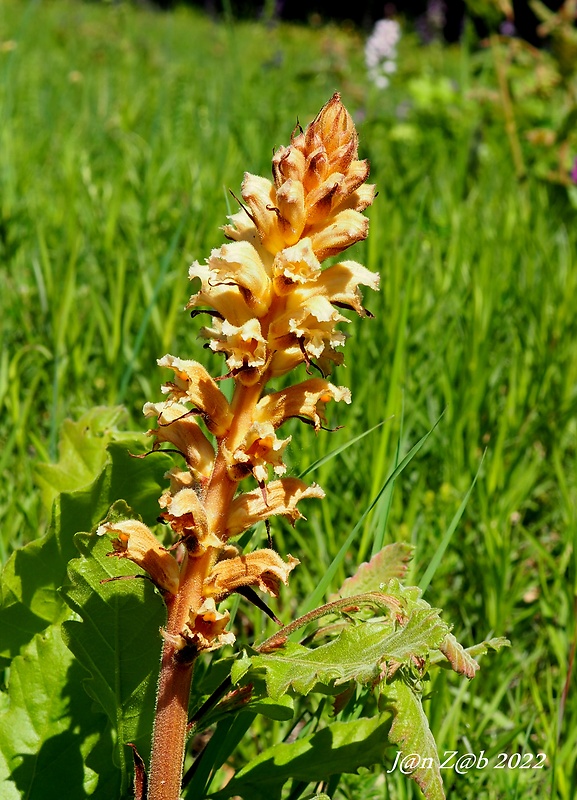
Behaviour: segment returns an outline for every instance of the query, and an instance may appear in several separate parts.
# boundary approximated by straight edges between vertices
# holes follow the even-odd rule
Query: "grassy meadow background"
[[[424,597],[442,609],[465,647],[492,636],[507,636],[512,647],[482,659],[482,670],[471,684],[445,672],[430,688],[428,711],[440,751],[497,753],[547,753],[547,768],[443,772],[449,798],[572,798],[576,797],[577,703],[575,688],[577,495],[577,224],[565,189],[532,177],[518,181],[502,115],[490,100],[498,84],[491,55],[466,37],[459,47],[421,46],[408,30],[401,41],[398,70],[388,90],[378,92],[366,82],[362,33],[346,28],[219,22],[182,10],[164,14],[117,5],[4,1],[0,9],[0,473],[0,557],[43,533],[49,516],[34,476],[37,464],[57,460],[59,428],[67,417],[75,419],[94,405],[124,405],[124,429],[145,430],[142,404],[160,399],[161,372],[155,360],[168,352],[221,367],[196,338],[202,323],[182,310],[191,292],[186,267],[224,242],[219,227],[235,209],[244,170],[269,176],[272,148],[288,142],[297,117],[304,126],[337,90],[359,125],[361,157],[369,157],[379,194],[370,212],[370,236],[349,255],[381,274],[382,290],[364,297],[375,319],[350,322],[344,363],[332,380],[352,388],[353,406],[328,408],[333,434],[294,424],[290,468],[295,475],[361,433],[382,424],[310,474],[328,492],[326,501],[307,504],[307,518],[293,531],[273,526],[276,547],[302,559],[290,592],[305,603],[354,525],[402,457],[442,417],[424,445],[370,514],[331,589],[370,556],[375,542],[407,541],[417,546],[409,580],[419,583],[442,543],[447,545]],[[344,776],[334,798],[417,798],[419,790],[401,775]],[[479,473],[458,526],[450,525]],[[240,747],[250,754],[260,745],[254,732]]]

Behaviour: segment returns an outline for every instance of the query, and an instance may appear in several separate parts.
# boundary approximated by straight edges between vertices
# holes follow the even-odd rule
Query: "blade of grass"
[[[382,426],[392,418],[391,416],[387,419],[383,420],[369,429],[357,436],[349,440],[314,462],[299,474],[299,478],[303,478],[308,474],[318,469],[326,463],[348,448],[360,441],[374,431]]]
[[[169,247],[162,260],[157,280],[155,284],[151,299],[143,315],[141,324],[137,334],[132,352],[132,356],[128,363],[127,368],[122,377],[118,391],[117,402],[122,403],[126,395],[127,390],[136,368],[137,360],[143,344],[152,313],[155,307],[157,297],[164,282],[168,268],[174,256],[179,241],[180,241],[183,229],[188,218],[188,213],[184,213],[181,218],[180,222],[172,237]]]
[[[371,557],[375,555],[382,549],[384,543],[384,539],[390,512],[395,483],[395,480],[391,480],[391,483],[379,501],[378,512],[375,517],[376,529],[371,553]],[[396,449],[393,469],[396,470],[398,466],[402,439],[403,435],[404,415],[405,408],[404,401],[404,391],[401,413],[399,435]]]
[[[449,526],[437,548],[434,555],[418,585],[421,590],[425,592],[434,576],[437,569],[459,523],[466,507],[481,470],[485,457],[487,451],[485,450],[481,458],[477,471],[471,484]]]
[[[433,426],[412,448],[387,478],[374,499],[363,513],[360,519],[351,531],[337,554],[312,593],[299,608],[299,617],[319,605],[334,576],[345,557],[349,549],[362,527],[363,523],[367,516],[375,506],[391,482],[395,480],[418,453],[436,428],[443,415],[442,413]]]

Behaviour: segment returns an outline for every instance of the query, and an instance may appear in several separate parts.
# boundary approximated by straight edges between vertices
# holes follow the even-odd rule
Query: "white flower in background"
[[[365,47],[365,60],[370,80],[380,89],[388,88],[389,83],[389,76],[397,70],[397,46],[401,36],[401,29],[398,22],[388,19],[382,19],[376,23],[372,33],[367,40]]]

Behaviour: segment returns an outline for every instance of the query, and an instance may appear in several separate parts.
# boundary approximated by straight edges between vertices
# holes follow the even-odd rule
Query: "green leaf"
[[[351,577],[346,579],[338,592],[328,600],[333,600],[339,597],[349,597],[353,595],[379,590],[394,577],[401,579],[406,575],[408,563],[412,557],[414,546],[401,542],[397,542],[387,545],[368,561],[360,565],[356,573]]]
[[[39,464],[36,468],[36,478],[42,493],[43,504],[49,510],[58,493],[74,491],[87,486],[98,476],[107,459],[106,447],[112,436],[114,427],[125,413],[121,406],[115,407],[96,407],[89,410],[76,421],[66,419],[62,425],[59,443],[59,461],[55,464]]]
[[[270,719],[274,719],[283,722],[293,718],[294,714],[294,701],[292,697],[286,695],[275,700],[267,696],[265,687],[258,685],[260,681],[255,681],[253,688],[253,694],[251,699],[247,706],[247,709]]]
[[[86,675],[63,642],[58,625],[53,625],[32,639],[21,655],[14,659],[11,666],[6,709],[0,716],[0,795],[3,800],[57,800],[92,796],[113,798],[119,796],[120,788],[119,772],[112,764],[112,737],[104,715],[94,713],[82,687]]]
[[[130,506],[135,509],[147,524],[154,524],[159,511],[158,497],[165,485],[164,474],[173,462],[168,455],[156,454],[145,460],[131,457],[130,453],[145,453],[148,443],[145,435],[132,435],[123,444],[111,443],[108,448],[108,463],[97,478],[88,488],[59,495],[54,502],[50,527],[45,536],[14,552],[4,567],[1,586],[0,627],[2,638],[0,649],[0,660],[7,660],[17,655],[30,640],[49,625],[66,617],[69,613],[58,591],[65,581],[68,561],[78,555],[72,539],[76,532],[93,530],[106,515],[111,504],[119,498],[125,499]]]
[[[165,623],[165,609],[161,598],[148,580],[136,579],[104,581],[121,576],[135,575],[137,568],[127,560],[107,557],[112,549],[108,538],[80,533],[74,538],[83,557],[71,561],[69,571],[70,584],[62,592],[70,607],[81,617],[82,621],[69,620],[63,623],[63,637],[78,660],[89,672],[84,687],[105,711],[117,734],[119,760],[123,774],[125,789],[131,768],[131,756],[123,745],[133,742],[141,754],[148,754],[153,720],[152,715],[161,647],[160,626]]]
[[[274,699],[281,697],[291,688],[304,696],[309,693],[317,683],[329,683],[333,681],[337,685],[353,680],[362,683],[370,683],[378,679],[385,662],[408,663],[413,656],[426,658],[431,650],[437,648],[448,632],[448,626],[439,618],[437,610],[427,607],[413,610],[406,623],[396,629],[392,620],[350,624],[333,640],[314,649],[308,648],[294,642],[287,642],[283,648],[267,653],[250,656],[246,655],[233,665],[231,676],[235,684],[250,670],[264,671],[268,693]]]
[[[390,723],[390,713],[381,713],[372,718],[362,718],[347,722],[335,722],[315,733],[298,739],[290,744],[282,743],[268,748],[238,772],[224,788],[212,796],[219,800],[233,796],[238,796],[255,800],[280,800],[283,785],[291,778],[308,783],[322,781],[334,774],[356,773],[360,767],[369,767],[383,762]]]
[[[386,709],[392,710],[394,717],[389,736],[390,741],[399,747],[403,759],[409,759],[413,756],[415,760],[415,768],[409,776],[418,784],[427,800],[446,800],[440,770],[440,765],[435,740],[430,730],[427,718],[422,707],[420,695],[399,677],[387,686],[381,699]]]
[[[504,647],[510,647],[511,645],[510,641],[504,637],[496,637],[471,646],[466,651],[469,656],[476,658],[486,654],[490,650],[498,651]]]

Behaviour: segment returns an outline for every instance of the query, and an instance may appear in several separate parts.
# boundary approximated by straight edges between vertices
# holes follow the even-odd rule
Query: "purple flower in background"
[[[507,19],[501,23],[500,28],[500,32],[503,36],[510,37],[514,37],[516,34],[516,29],[514,24],[512,20]]]
[[[577,156],[574,161],[573,168],[571,172],[571,179],[573,183],[577,184]]]
[[[427,44],[442,37],[444,28],[447,21],[447,4],[442,0],[428,0],[427,7],[425,13],[420,15],[415,22],[416,29],[423,42]]]
[[[370,80],[380,89],[386,88],[389,84],[389,76],[396,71],[397,45],[401,36],[400,24],[393,20],[383,19],[376,22],[372,33],[367,40],[365,47],[365,60]]]

